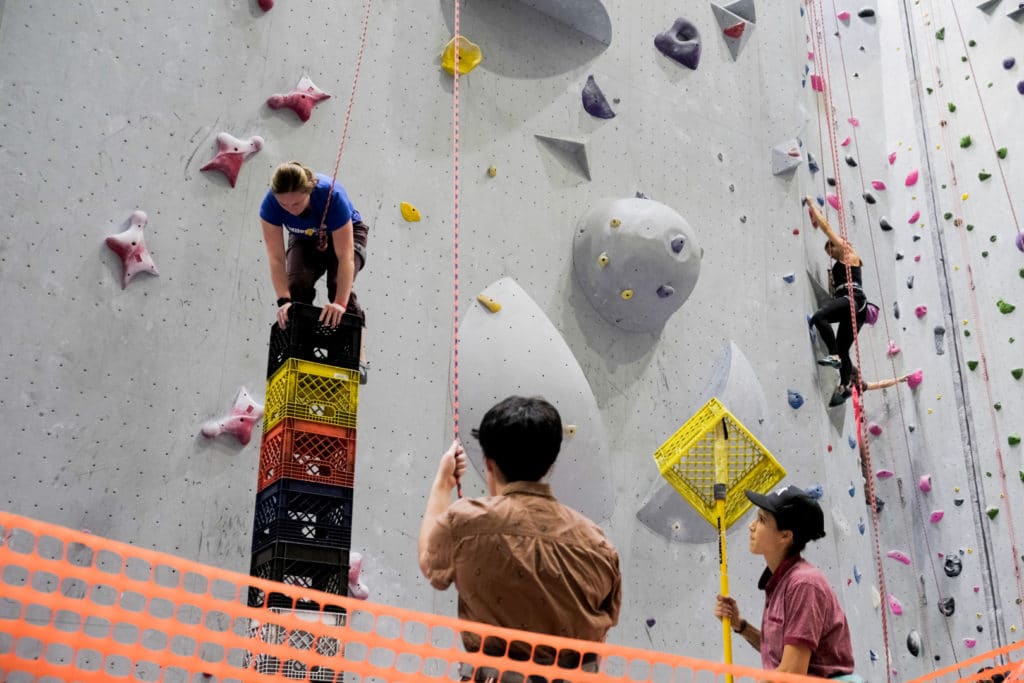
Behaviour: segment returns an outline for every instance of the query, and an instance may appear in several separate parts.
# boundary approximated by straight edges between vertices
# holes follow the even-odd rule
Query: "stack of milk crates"
[[[321,308],[292,303],[288,327],[281,329],[276,323],[271,327],[263,436],[260,452],[252,544],[251,576],[339,595],[347,595],[356,448],[356,429],[359,383],[359,358],[362,318],[346,313],[338,327],[330,328],[318,322]],[[297,604],[282,594],[254,592],[250,593],[250,604],[275,608],[342,611],[311,602]]]

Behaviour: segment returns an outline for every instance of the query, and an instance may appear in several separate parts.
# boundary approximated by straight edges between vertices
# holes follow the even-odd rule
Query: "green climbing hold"
[[[1019,269],[1019,276],[1022,278],[1024,278],[1024,268],[1020,268],[1022,269]]]
[[[1024,482],[1024,470],[1020,470],[1022,471],[1019,471],[1019,476],[1021,481]]]
[[[933,93],[934,92],[933,88],[929,87],[926,87],[926,90],[929,95]]]
[[[1015,310],[1015,305],[1009,303],[1001,299],[997,301],[997,305],[1001,313],[1005,315],[1011,313]]]
[[[1009,337],[1008,342],[1008,343],[1012,344],[1015,342],[1015,338],[1013,337]]]
[[[962,62],[966,63],[968,61],[966,56],[962,56],[961,59]]]
[[[1024,368],[1016,368],[1011,370],[1011,374],[1015,380],[1020,380],[1023,375],[1024,377]]]
[[[943,216],[945,220],[949,220],[953,218],[953,213],[951,212],[945,212]]]
[[[997,411],[1001,410],[1002,406],[1000,402],[996,402],[993,407]]]
[[[995,519],[999,512],[999,508],[992,506],[986,509],[986,515],[991,519]]]
[[[975,371],[978,365],[978,361],[974,360],[971,360],[967,361],[967,367],[968,367],[971,372]]]
[[[971,335],[971,333],[969,329],[965,329],[964,328],[963,333],[965,337],[970,337]]]
[[[944,40],[945,34],[945,29],[944,27],[939,30],[935,34],[937,39],[940,40]]]
[[[1021,439],[1020,435],[1016,434],[1012,434],[1008,436],[1008,444],[1011,446],[1015,446],[1021,444]]]
[[[989,254],[989,252],[987,251],[983,251],[981,254],[983,258],[987,258]]]
[[[968,44],[971,47],[975,47],[977,44],[977,42],[973,39],[971,39]]]
[[[995,235],[991,235],[989,239],[991,241],[989,242],[995,243],[997,240],[997,236]]]
[[[998,158],[1003,159],[1007,158],[1008,150],[1006,147],[1003,147],[998,149],[996,153],[997,153]]]
[[[983,171],[984,172],[979,172],[978,177],[980,181],[985,181],[991,178],[991,174]]]
[[[965,135],[967,136],[962,137],[960,141],[960,147],[966,149],[972,145],[972,139],[970,135]]]
[[[969,231],[973,231],[974,227],[974,225],[973,224],[969,224],[966,226],[966,230]]]

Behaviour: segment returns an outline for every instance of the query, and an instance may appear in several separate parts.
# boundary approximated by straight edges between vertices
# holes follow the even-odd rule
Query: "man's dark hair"
[[[478,429],[471,432],[479,441],[485,457],[494,461],[505,480],[510,483],[517,481],[539,481],[553,465],[559,452],[563,433],[560,415],[553,405],[539,397],[526,398],[512,395],[492,407],[485,415]]]

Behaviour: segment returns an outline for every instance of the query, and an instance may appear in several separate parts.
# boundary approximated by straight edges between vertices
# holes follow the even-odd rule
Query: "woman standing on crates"
[[[268,256],[273,286],[278,298],[277,321],[282,328],[287,326],[289,311],[292,302],[312,304],[315,296],[315,282],[326,273],[328,302],[323,306],[320,321],[333,327],[338,325],[346,312],[364,318],[353,288],[354,277],[365,265],[368,228],[354,208],[343,187],[328,176],[314,172],[297,160],[277,166],[260,209],[264,240]],[[360,359],[360,379],[365,383],[366,362]],[[287,249],[284,240],[284,232],[288,233]]]
[[[714,612],[719,619],[729,618],[733,630],[761,653],[764,669],[849,681],[863,681],[854,672],[854,662],[850,632],[846,618],[835,594],[823,573],[799,555],[808,541],[825,537],[823,513],[818,503],[797,487],[788,486],[767,495],[748,490],[745,495],[757,508],[756,518],[749,524],[751,553],[764,556],[767,566],[757,586],[765,592],[765,605],[760,630],[741,617],[736,600],[718,595]]]

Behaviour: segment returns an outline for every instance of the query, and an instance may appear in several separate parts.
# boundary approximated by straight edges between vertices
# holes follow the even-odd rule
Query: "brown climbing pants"
[[[338,259],[334,249],[333,242],[328,235],[327,250],[318,251],[316,237],[311,238],[299,237],[290,233],[286,254],[286,267],[291,300],[312,305],[316,294],[315,282],[326,273],[328,301],[333,301],[337,291],[337,277]],[[362,221],[353,221],[353,228],[355,278],[365,265],[367,244],[369,227]],[[346,311],[363,317],[363,312],[353,289],[346,306]]]

